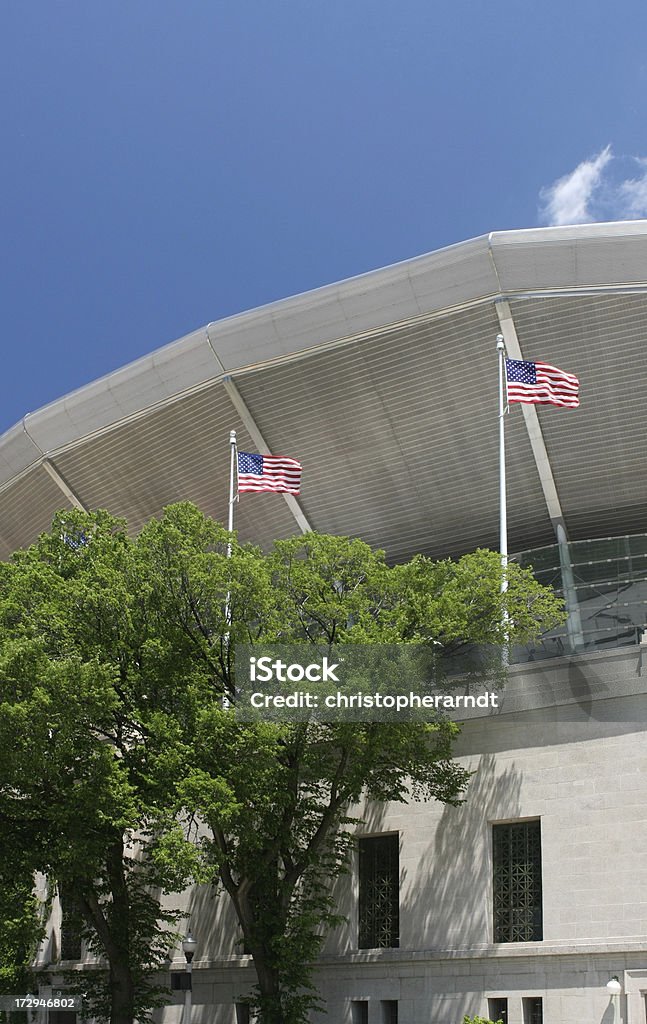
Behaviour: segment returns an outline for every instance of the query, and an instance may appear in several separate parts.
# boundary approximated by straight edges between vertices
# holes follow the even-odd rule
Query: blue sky
[[[212,320],[493,230],[582,221],[647,216],[647,4],[629,0],[611,5],[590,0],[451,0],[125,0],[0,0],[0,125],[4,155],[0,164],[3,362],[0,431],[55,398]]]

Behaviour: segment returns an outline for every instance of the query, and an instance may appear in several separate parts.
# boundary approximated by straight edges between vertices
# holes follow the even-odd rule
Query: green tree
[[[187,503],[171,507],[133,539],[106,513],[61,512],[51,531],[0,570],[0,824],[22,843],[27,863],[73,894],[89,944],[107,963],[105,982],[102,990],[88,993],[93,1009],[117,1024],[143,1018],[159,998],[153,976],[172,940],[173,913],[161,912],[163,894],[180,890],[190,878],[210,881],[230,897],[258,975],[257,1003],[264,1024],[300,1024],[316,1001],[309,974],[327,926],[335,920],[330,883],[348,864],[353,808],[359,800],[462,799],[469,776],[451,758],[454,723],[243,723],[235,715],[234,651],[241,642],[327,644],[431,641],[447,653],[466,643],[500,643],[533,637],[560,617],[555,598],[515,565],[510,567],[504,630],[498,556],[482,551],[455,562],[418,558],[394,568],[362,541],[314,534],[277,543],[269,554],[235,543],[226,531]],[[179,827],[198,816],[207,832],[199,841]]]
[[[47,902],[39,900],[34,891],[33,878],[29,870],[23,871],[17,870],[15,846],[12,853],[2,859],[2,872],[0,876],[0,993],[7,994],[32,991],[33,981],[32,965],[40,939],[43,937]]]
[[[135,1014],[143,1016],[159,999],[151,976],[169,946],[165,931],[173,917],[160,911],[159,893],[167,884],[149,855],[157,838],[151,824],[156,803],[164,790],[164,780],[149,781],[146,767],[151,741],[146,720],[162,708],[174,715],[173,660],[147,629],[144,601],[134,578],[133,547],[119,523],[103,513],[88,515],[66,512],[56,518],[52,532],[0,569],[0,815],[2,826],[0,875],[4,875],[11,858],[9,840],[31,872],[40,871],[75,899],[89,947],[104,956],[108,969],[86,976],[93,982],[85,993],[90,1009],[110,1018],[114,1024],[130,1024]],[[156,686],[161,699],[147,699]]]
[[[487,1019],[479,1016],[470,1017],[466,1015],[463,1019],[463,1024],[503,1024],[503,1021],[500,1019],[495,1022],[491,1021],[488,1017]]]
[[[448,652],[467,643],[500,644],[533,636],[559,619],[558,602],[525,571],[511,565],[504,623],[499,557],[483,550],[459,560],[435,563],[421,556],[404,565],[388,567],[383,554],[358,540],[313,534],[277,543],[269,556],[235,545],[229,561],[221,555],[225,538],[187,506],[168,509],[163,520],[149,524],[141,534],[142,572],[156,570],[150,585],[162,623],[176,630],[174,643],[203,664],[213,686],[212,699],[203,704],[195,722],[183,768],[173,767],[180,781],[176,811],[199,815],[209,834],[201,844],[207,870],[230,897],[259,979],[256,1002],[263,1024],[299,1024],[317,1003],[310,972],[327,926],[335,921],[330,882],[347,867],[352,841],[349,813],[362,797],[379,801],[438,800],[454,804],[463,797],[469,775],[450,757],[457,726],[447,720],[430,723],[242,723],[220,702],[223,694],[236,701],[231,655],[239,642],[262,641],[314,644],[433,642]]]

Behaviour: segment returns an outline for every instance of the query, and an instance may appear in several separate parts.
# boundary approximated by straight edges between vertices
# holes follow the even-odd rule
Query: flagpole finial
[[[504,338],[502,334],[497,334],[496,338],[497,344],[497,350],[502,351],[505,347]]]
[[[230,433],[230,444],[235,445],[236,443],[236,437],[237,435],[235,430],[231,430]]]

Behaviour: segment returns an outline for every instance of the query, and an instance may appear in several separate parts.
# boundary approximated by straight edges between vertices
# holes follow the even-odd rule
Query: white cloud
[[[647,157],[614,155],[610,145],[608,145],[595,156],[582,162],[571,172],[540,191],[540,219],[543,224],[555,225],[647,218]]]
[[[618,191],[620,199],[624,209],[624,218],[647,218],[647,158],[636,158],[636,162],[640,165],[641,173],[637,178],[627,179],[621,182]]]
[[[552,225],[559,225],[590,222],[598,219],[592,208],[592,203],[603,184],[603,174],[613,157],[609,144],[597,156],[582,162],[571,172],[540,191],[541,210],[541,218],[543,222]]]

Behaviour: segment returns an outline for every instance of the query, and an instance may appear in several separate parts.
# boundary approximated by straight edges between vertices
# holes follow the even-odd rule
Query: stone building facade
[[[430,803],[360,808],[359,846],[378,837],[396,839],[398,925],[388,946],[360,949],[361,872],[358,852],[351,875],[339,885],[339,904],[348,921],[328,938],[316,975],[330,1024],[461,1024],[464,1015],[502,1016],[506,1024],[644,1023],[647,1018],[647,743],[647,646],[638,646],[511,667],[501,712],[464,722],[456,753],[474,773],[466,801],[459,808]],[[231,938],[237,933],[225,908],[196,893],[187,908],[200,944],[194,971],[194,1020],[200,1024],[235,1024],[236,1006],[254,984],[250,959],[237,954]],[[497,832],[522,838],[521,849],[506,856],[495,850]],[[535,938],[519,939],[514,926],[533,928],[532,913],[539,905],[540,919],[534,921]],[[499,904],[499,921],[508,914],[509,932],[495,936],[495,899]],[[624,987],[621,996],[611,996],[605,985],[615,975]],[[163,1021],[177,1020],[178,1005],[165,1011]],[[539,843],[540,871],[528,840]],[[182,969],[181,955],[173,966]]]

